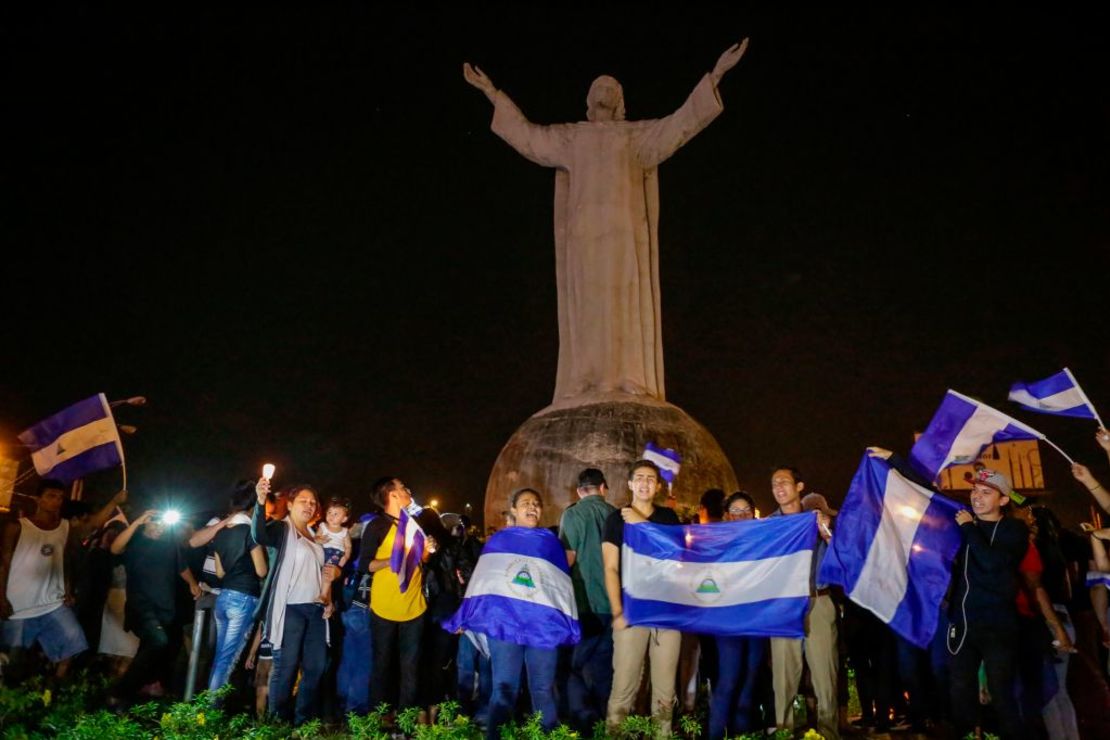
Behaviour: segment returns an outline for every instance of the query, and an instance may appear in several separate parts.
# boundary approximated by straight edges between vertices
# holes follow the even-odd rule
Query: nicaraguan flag
[[[909,459],[914,468],[925,478],[931,481],[946,467],[956,464],[968,464],[974,462],[986,446],[995,442],[1028,439],[1045,440],[1043,434],[995,409],[949,389],[927,428],[911,449]]]
[[[1032,411],[1048,414],[1093,419],[1098,418],[1092,405],[1067,367],[1062,371],[1044,380],[1026,383],[1019,382],[1012,385],[1008,398]]]
[[[651,442],[647,442],[643,453],[642,458],[656,464],[664,481],[672,484],[680,469],[681,457],[675,450],[667,448],[660,448]]]
[[[20,441],[30,449],[34,466],[39,477],[55,479],[67,484],[92,472],[120,465],[123,459],[123,451],[117,428],[105,394],[98,394],[75,404],[27,429],[19,435]]]
[[[425,534],[414,518],[410,517],[406,509],[401,509],[390,558],[390,570],[397,574],[401,593],[406,592],[417,569],[421,567],[425,543]]]
[[[817,535],[816,513],[809,513],[738,522],[678,526],[643,523],[625,525],[621,564],[624,614],[630,625],[655,627],[722,636],[762,636],[800,638],[804,636],[804,619],[809,605],[811,564]]]
[[[507,642],[543,649],[579,643],[580,630],[573,588],[563,546],[553,533],[543,528],[509,527],[496,532],[486,543],[472,575],[461,608],[442,625],[449,633],[462,629]]]
[[[817,582],[841,585],[851,600],[870,611],[909,641],[920,647],[927,647],[936,629],[940,604],[948,587],[953,560],[961,542],[961,534],[954,518],[961,505],[905,478],[886,461],[864,455],[839,513],[836,534],[822,562]]]

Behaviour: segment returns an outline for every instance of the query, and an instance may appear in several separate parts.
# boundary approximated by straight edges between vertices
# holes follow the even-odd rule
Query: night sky
[[[584,10],[580,6],[404,11],[346,2],[340,8],[196,7],[132,11],[46,6],[0,24],[7,131],[4,223],[7,362],[0,376],[0,438],[9,452],[19,430],[89,394],[146,395],[150,404],[117,415],[140,430],[125,440],[132,492],[151,501],[169,496],[197,509],[215,506],[233,481],[275,461],[279,484],[303,480],[361,503],[376,476],[400,475],[422,501],[438,495],[447,510],[482,504],[487,473],[516,426],[551,401],[557,346],[552,220],[553,173],[526,161],[489,131],[491,105],[462,79],[461,63],[474,61],[538,123],[581,120],[590,80],[605,72],[623,82],[629,119],[657,117],[675,110],[728,45],[750,35],[749,53],[720,85],[725,113],[660,168],[663,327],[668,397],[714,432],[744,485],[769,509],[769,470],[788,461],[806,470],[809,486],[840,501],[867,443],[906,451],[949,387],[983,399],[1041,429],[1106,480],[1110,473],[1089,423],[1031,415],[1004,401],[1009,384],[1071,368],[1104,415],[1110,417],[1110,116],[1103,18],[1073,9],[988,16],[937,10],[757,14],[711,7]],[[1079,510],[1084,498],[1053,452],[1043,449],[1046,477],[1062,508]],[[90,481],[102,493],[119,482],[114,471]]]

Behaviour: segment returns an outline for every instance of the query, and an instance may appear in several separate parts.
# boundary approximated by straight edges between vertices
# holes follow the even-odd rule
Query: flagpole
[[[1065,366],[1064,371],[1072,382],[1073,385],[1076,389],[1084,402],[1094,415],[1097,422],[1100,428],[1106,428],[1097,411],[1069,369]]]
[[[1041,439],[1053,448],[1067,460],[1070,465],[1075,465],[1075,461],[1068,455],[1058,446],[1046,437],[1042,437]]]

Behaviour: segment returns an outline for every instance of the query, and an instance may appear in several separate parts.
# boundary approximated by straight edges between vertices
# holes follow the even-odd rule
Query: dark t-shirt
[[[242,524],[220,530],[212,542],[213,551],[218,555],[225,574],[219,585],[221,589],[230,590],[258,597],[261,593],[260,584],[250,552],[255,544],[251,537],[249,524]]]
[[[138,615],[152,615],[164,623],[174,621],[176,614],[176,600],[180,573],[187,568],[184,552],[169,531],[158,540],[147,538],[141,528],[132,537],[122,556],[127,578],[126,593],[127,597],[126,608],[129,621]]]
[[[623,544],[623,532],[624,522],[619,509],[610,514],[606,519],[603,532],[603,542],[614,544],[619,550]],[[677,515],[671,508],[656,506],[648,520],[651,524],[676,525],[682,524]]]
[[[977,520],[960,526],[965,545],[959,549],[956,562],[953,569],[955,592],[949,606],[949,616],[960,624],[965,617],[968,624],[990,625],[994,629],[1017,628],[1017,613],[1016,598],[1019,585],[1018,567],[1029,548],[1028,529],[1022,521],[1008,516],[994,522]]]

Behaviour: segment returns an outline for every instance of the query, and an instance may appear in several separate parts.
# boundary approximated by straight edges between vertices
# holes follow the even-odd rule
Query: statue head
[[[587,97],[587,120],[592,121],[620,121],[625,120],[625,110],[622,86],[616,79],[607,75],[602,75],[595,79],[591,85]]]

